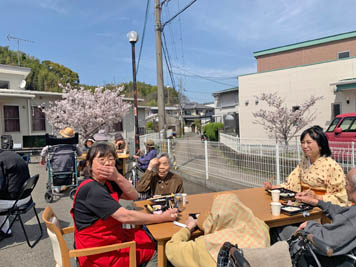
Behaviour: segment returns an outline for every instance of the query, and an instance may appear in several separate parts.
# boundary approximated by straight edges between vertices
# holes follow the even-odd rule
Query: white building
[[[43,135],[47,133],[54,133],[47,121],[45,115],[42,111],[43,107],[48,105],[50,101],[53,102],[62,98],[63,93],[25,90],[25,86],[24,81],[30,72],[31,68],[27,68],[0,64],[0,114],[1,118],[0,123],[0,136],[11,135],[14,143],[19,144],[23,147],[39,147],[43,145]],[[123,119],[123,121],[114,126],[114,130],[122,132],[125,138],[134,138],[134,123],[133,106],[128,113]],[[138,108],[139,128],[139,132],[144,135],[145,119],[145,109]],[[133,98],[123,98],[127,101],[133,102]],[[144,99],[137,99],[141,102]]]
[[[312,95],[324,97],[311,108],[316,114],[316,118],[310,125],[318,124],[325,129],[337,114],[356,111],[356,32],[350,32],[295,44],[259,51],[254,53],[257,63],[257,72],[239,76],[239,99],[241,104],[239,109],[240,123],[240,138],[268,138],[267,134],[261,126],[255,123],[253,113],[261,108],[269,109],[260,102],[254,97],[266,93],[276,93],[285,100],[290,109],[296,109]]]
[[[46,121],[44,113],[42,111],[41,105],[46,104],[50,101],[54,101],[61,98],[61,94],[49,92],[25,90],[25,79],[32,69],[28,68],[5,65],[0,65],[0,112],[1,116],[0,127],[0,131],[1,135],[11,135],[15,144],[23,144],[23,140],[28,143],[24,146],[32,146],[31,142],[36,140],[35,138],[29,139],[23,139],[23,136],[32,136],[43,135],[47,132],[51,132],[52,130]]]

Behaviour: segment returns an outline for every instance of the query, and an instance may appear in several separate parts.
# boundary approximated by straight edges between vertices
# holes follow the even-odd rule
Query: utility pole
[[[18,41],[17,42],[17,54],[18,64],[20,67],[20,61],[19,46],[19,42],[22,41],[27,42],[34,43],[34,41],[28,40],[27,40],[20,38],[12,36],[11,37],[8,33],[7,38],[9,41],[14,40]]]
[[[179,98],[180,114],[180,118],[179,118],[181,129],[181,134],[183,137],[184,133],[184,127],[183,112],[182,97],[183,95],[182,80],[181,78],[179,81]]]
[[[159,120],[159,130],[162,131],[163,129],[163,138],[166,139],[167,135],[166,130],[167,130],[165,114],[165,104],[163,76],[162,57],[162,44],[161,35],[164,27],[172,21],[178,16],[186,10],[194,3],[198,0],[193,0],[181,10],[177,13],[171,18],[162,24],[161,21],[161,11],[163,4],[169,0],[162,0],[162,4],[160,0],[156,0],[154,5],[155,9],[155,20],[156,42],[156,57],[157,79],[157,97]]]
[[[167,139],[166,128],[165,107],[164,90],[163,83],[164,85],[163,79],[163,75],[162,52],[162,47],[161,34],[163,29],[161,23],[161,5],[160,0],[155,0],[155,20],[156,42],[156,58],[157,80],[157,97],[159,121],[159,127],[160,133],[163,129],[163,139]]]

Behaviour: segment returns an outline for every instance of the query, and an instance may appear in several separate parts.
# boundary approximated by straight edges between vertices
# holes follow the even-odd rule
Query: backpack
[[[250,267],[250,265],[246,259],[244,258],[243,253],[241,249],[239,249],[237,245],[233,245],[229,242],[225,242],[219,251],[217,261],[217,267]]]

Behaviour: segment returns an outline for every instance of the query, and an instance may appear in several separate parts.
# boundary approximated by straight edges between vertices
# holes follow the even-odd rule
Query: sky
[[[192,101],[202,103],[213,102],[213,92],[238,86],[238,75],[256,72],[256,62],[252,52],[356,30],[356,18],[354,14],[355,0],[275,0],[271,1],[261,0],[198,0],[163,29],[173,74],[173,82],[164,66],[164,84],[168,86],[174,85],[178,89],[181,83],[185,95]],[[17,50],[17,41],[7,39],[8,35],[32,41],[30,42],[20,41],[20,50],[42,60],[50,60],[63,65],[78,73],[81,83],[100,86],[109,83],[128,82],[132,80],[131,47],[125,35],[133,29],[139,33],[140,39],[136,45],[136,62],[142,45],[142,53],[138,64],[137,81],[145,82],[153,85],[157,84],[156,68],[154,18],[154,0],[149,1],[145,36],[142,44],[142,37],[145,19],[147,0],[84,0],[1,0],[2,17],[0,27],[0,46],[8,46],[13,50]],[[166,22],[192,1],[190,0],[167,0],[162,8],[162,23]]]

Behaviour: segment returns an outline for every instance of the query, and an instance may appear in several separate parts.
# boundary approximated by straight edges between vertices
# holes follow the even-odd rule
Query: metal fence
[[[263,186],[263,182],[273,179],[273,183],[278,184],[284,182],[290,173],[297,165],[304,156],[299,143],[286,146],[279,144],[272,144],[270,140],[255,140],[249,144],[248,140],[241,140],[235,137],[225,135],[221,138],[220,134],[220,142],[202,141],[196,138],[188,139],[153,139],[157,146],[158,152],[168,152],[173,160],[175,169],[181,173],[187,178],[192,177],[202,180],[239,184],[247,186]],[[346,172],[355,166],[355,143],[350,143],[330,142],[333,157],[343,168]]]

